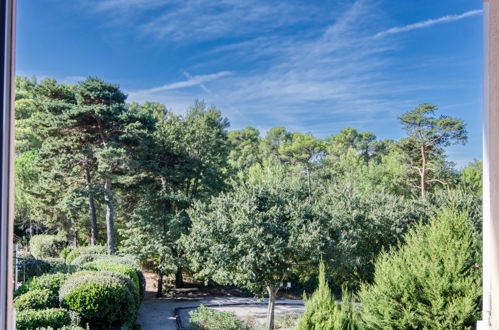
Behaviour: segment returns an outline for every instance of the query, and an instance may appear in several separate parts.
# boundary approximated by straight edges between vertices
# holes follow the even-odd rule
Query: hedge
[[[39,277],[35,277],[30,281],[24,284],[17,289],[14,294],[14,297],[17,297],[31,290],[41,290],[46,289],[50,291],[52,295],[58,299],[59,290],[62,284],[66,279],[69,275],[62,273],[58,273],[56,274],[46,274]]]
[[[86,247],[81,247],[73,249],[67,254],[66,258],[66,262],[67,264],[71,264],[74,259],[81,255],[103,255],[107,254],[107,248],[104,246],[84,246]]]
[[[17,330],[45,328],[50,328],[59,329],[65,326],[75,325],[80,322],[77,313],[71,312],[64,309],[56,308],[51,309],[37,310],[25,310],[16,313],[16,326]]]
[[[101,329],[118,328],[124,325],[131,325],[134,323],[138,307],[136,294],[134,295],[135,289],[130,280],[118,273],[99,271],[76,272],[65,281],[60,290],[59,296],[61,305],[81,314],[83,324],[88,323],[91,329]]]
[[[60,252],[65,246],[67,244],[65,240],[55,235],[34,235],[30,240],[29,245],[31,254],[36,258],[39,259],[54,257],[59,257]]]
[[[89,263],[82,266],[83,269],[91,270],[104,271],[109,271],[116,272],[122,274],[127,277],[131,280],[135,288],[136,293],[139,298],[138,302],[139,304],[143,294],[143,285],[140,280],[138,275],[141,271],[134,267],[124,264],[119,264],[105,260],[102,260]]]
[[[50,290],[44,289],[34,289],[36,290],[31,290],[21,295],[16,298],[13,304],[17,311],[32,309],[41,309],[54,308],[58,307],[58,301],[57,296],[54,296]]]

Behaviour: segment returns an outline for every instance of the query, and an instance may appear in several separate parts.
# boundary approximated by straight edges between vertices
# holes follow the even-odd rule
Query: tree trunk
[[[157,290],[156,297],[161,297],[163,294],[163,273],[161,272],[159,272],[158,275]]]
[[[89,214],[91,221],[91,238],[90,243],[93,247],[97,244],[98,230],[97,223],[97,219],[94,201],[94,198],[91,196],[89,196]]]
[[[78,242],[77,237],[78,235],[76,229],[73,233],[73,240],[72,244],[74,248],[77,248],[78,246]]]
[[[175,286],[176,288],[180,288],[184,286],[183,278],[182,269],[181,267],[178,267],[178,269],[175,275]]]
[[[310,199],[312,195],[311,180],[311,172],[309,166],[307,165],[306,169],[308,181],[308,196]]]
[[[275,289],[269,286],[267,287],[268,293],[268,297],[269,295],[268,302],[267,323],[267,329],[270,330],[274,330],[274,318],[275,300],[278,289]]]
[[[95,206],[94,199],[91,193],[89,193],[89,214],[91,225],[91,235],[90,244],[94,247],[97,243],[98,230],[97,223],[96,211]],[[90,173],[89,169],[86,169],[86,176],[87,186],[89,190],[91,187],[91,180]]]
[[[423,197],[425,196],[426,184],[426,168],[427,164],[426,157],[426,151],[424,146],[421,146],[422,166],[420,174],[420,184],[421,196]]]
[[[108,176],[105,181],[105,201],[107,205],[106,216],[107,238],[108,254],[115,254],[115,246],[114,223],[114,207],[111,192],[112,194],[111,180]]]

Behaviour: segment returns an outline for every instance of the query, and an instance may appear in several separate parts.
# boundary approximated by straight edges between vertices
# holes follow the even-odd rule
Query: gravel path
[[[182,308],[178,311],[184,326],[188,321],[188,312],[201,304],[208,305],[212,305],[243,304],[239,306],[225,306],[216,307],[217,310],[225,310],[234,312],[239,316],[254,316],[258,318],[265,318],[266,310],[266,301],[261,301],[251,298],[225,297],[204,297],[201,299],[174,299],[170,298],[146,299],[142,304],[139,312],[138,321],[143,330],[177,330],[177,324],[175,318],[175,309]],[[304,309],[303,303],[298,300],[292,300],[278,299],[275,311],[277,314],[284,313],[303,313]]]

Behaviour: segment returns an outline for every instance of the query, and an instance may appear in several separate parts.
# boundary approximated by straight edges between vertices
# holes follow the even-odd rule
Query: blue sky
[[[442,113],[462,118],[468,123],[469,141],[466,146],[456,146],[449,149],[449,158],[461,166],[472,160],[481,158],[481,1],[459,0],[332,0],[328,1],[206,0],[18,0],[17,75],[53,77],[64,83],[72,83],[90,76],[96,76],[120,85],[129,96],[129,101],[155,101],[163,103],[173,112],[183,113],[196,98],[217,106],[230,121],[233,130],[251,126],[258,128],[262,133],[274,126],[286,126],[290,131],[310,132],[319,138],[337,133],[348,125],[363,131],[373,131],[380,138],[400,138],[404,134],[397,119],[400,114],[426,102],[437,104]]]

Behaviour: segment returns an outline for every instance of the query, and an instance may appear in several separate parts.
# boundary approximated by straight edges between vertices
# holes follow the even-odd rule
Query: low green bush
[[[65,281],[60,290],[59,296],[61,305],[79,313],[84,324],[88,323],[91,329],[102,329],[119,328],[125,325],[133,325],[138,308],[137,299],[134,295],[135,289],[130,280],[121,274],[101,271],[86,271],[76,273],[71,276]]]
[[[58,301],[57,296],[53,295],[50,290],[44,289],[34,289],[36,290],[31,290],[19,296],[15,299],[13,304],[17,311],[19,311],[31,309],[36,310],[43,309],[54,308],[58,307]]]
[[[72,249],[67,255],[66,258],[66,263],[71,264],[74,259],[81,255],[103,255],[107,254],[107,248],[104,246],[83,246],[85,247],[80,247]]]
[[[54,309],[34,310],[25,310],[16,312],[16,326],[17,330],[48,328],[60,329],[66,326],[76,325],[78,318],[76,313],[70,312],[64,309],[52,308]]]
[[[19,287],[14,293],[14,297],[17,297],[31,290],[41,290],[45,289],[50,291],[52,295],[58,299],[59,291],[62,284],[66,279],[69,275],[62,273],[57,273],[55,274],[46,274],[39,277],[36,277]]]
[[[203,305],[200,305],[196,310],[189,312],[190,320],[189,329],[196,330],[248,330],[250,329],[246,323],[240,320],[236,317],[235,313],[229,312],[224,312],[216,311],[209,309]]]
[[[432,218],[428,225],[419,225],[405,237],[405,244],[399,246],[399,249],[381,255],[375,265],[374,284],[364,285],[359,294],[362,318],[368,328],[377,329],[472,329],[480,315],[480,304],[481,288],[480,284],[481,270],[475,266],[478,262],[479,254],[472,226],[466,215],[445,208]]]
[[[34,235],[30,240],[29,245],[31,254],[37,259],[41,259],[53,257],[53,258],[58,257],[61,251],[65,246],[67,244],[65,240],[55,235]]]

